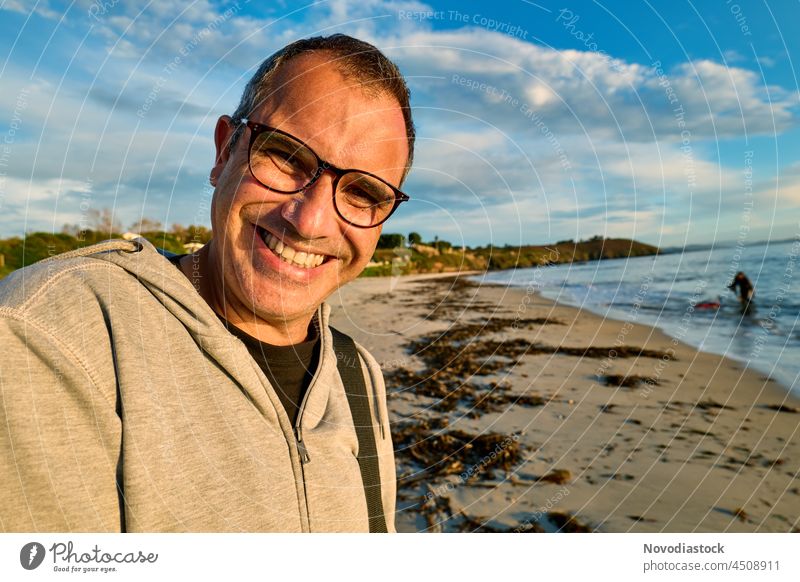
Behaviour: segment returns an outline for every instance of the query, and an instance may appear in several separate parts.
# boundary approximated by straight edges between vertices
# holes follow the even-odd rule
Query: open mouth
[[[255,226],[256,230],[268,248],[278,257],[283,261],[300,268],[311,269],[321,265],[328,257],[324,255],[317,254],[296,250],[259,226]]]

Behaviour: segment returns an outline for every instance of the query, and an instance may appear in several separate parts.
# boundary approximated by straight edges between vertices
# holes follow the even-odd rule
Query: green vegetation
[[[450,242],[437,239],[429,243],[411,242],[410,255],[405,261],[398,254],[399,246],[378,248],[373,257],[373,264],[364,272],[364,276],[397,275],[401,274],[447,272],[467,270],[499,270],[517,268],[526,268],[545,265],[652,255],[659,253],[658,247],[627,239],[605,239],[599,235],[583,241],[564,240],[551,245],[527,245],[518,247],[507,245],[500,247],[490,245],[482,247],[468,248],[453,247]],[[416,233],[409,233],[408,241],[421,241],[421,237]],[[385,240],[397,240],[387,233]]]
[[[0,240],[0,278],[4,277],[15,270],[53,256],[112,238],[121,238],[119,225],[114,225],[116,230],[106,230],[101,228],[80,230],[74,225],[65,225],[61,233],[36,232],[27,234],[24,238],[16,237]],[[193,226],[185,227],[175,224],[169,231],[157,230],[141,232],[142,236],[156,246],[175,253],[182,254],[187,252],[185,244],[195,242],[205,244],[211,237],[211,231],[204,226]],[[160,228],[160,223],[140,221],[150,226],[155,225]]]
[[[532,267],[542,265],[592,261],[599,260],[654,255],[659,252],[657,247],[627,239],[604,239],[600,236],[583,241],[561,241],[553,245],[510,247],[482,247],[473,251],[478,255],[485,258],[488,263],[488,270]]]
[[[377,245],[377,249],[391,249],[400,247],[404,246],[405,242],[405,237],[401,234],[381,234],[378,241]]]
[[[406,247],[406,235],[389,233],[381,235],[372,260],[361,276],[382,276],[474,270],[481,271],[531,267],[552,264],[652,255],[659,253],[658,247],[626,239],[608,239],[598,236],[582,241],[564,240],[551,245],[528,245],[517,247],[512,246],[454,247],[450,242],[434,237],[434,241],[423,243],[420,233],[412,232],[408,234],[409,247]],[[111,238],[121,238],[122,227],[112,219],[110,211],[102,210],[90,215],[92,229],[81,229],[76,225],[65,225],[61,233],[30,232],[24,239],[17,237],[0,240],[0,278],[17,269],[46,258]],[[202,225],[185,227],[175,224],[167,231],[156,221],[144,218],[131,226],[131,231],[138,233],[156,246],[177,254],[189,252],[186,247],[189,243],[207,243],[211,238],[211,231]]]

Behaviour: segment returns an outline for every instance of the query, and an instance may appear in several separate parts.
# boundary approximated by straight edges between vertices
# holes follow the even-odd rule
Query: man
[[[394,531],[395,473],[383,379],[376,361],[361,346],[355,348],[328,326],[327,296],[359,275],[372,256],[384,222],[406,196],[398,190],[411,165],[414,137],[406,85],[396,67],[371,45],[342,35],[294,42],[265,61],[251,80],[234,115],[220,117],[215,130],[216,159],[209,178],[215,187],[211,211],[213,239],[196,254],[167,259],[144,240],[107,242],[51,259],[12,274],[0,286],[0,466],[4,479],[0,496],[0,528],[11,531]]]

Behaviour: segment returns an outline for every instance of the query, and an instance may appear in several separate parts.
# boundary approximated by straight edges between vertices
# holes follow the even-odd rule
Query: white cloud
[[[5,0],[1,6],[0,4],[0,10],[6,10],[16,12],[27,15],[33,14],[37,14],[42,17],[50,19],[60,18],[61,14],[57,11],[50,8],[49,3],[45,0],[41,0],[35,3],[33,7],[19,0]]]
[[[0,179],[0,232],[7,234],[18,234],[32,230],[42,230],[59,231],[63,223],[68,222],[78,223],[81,219],[81,213],[79,209],[81,195],[87,195],[91,190],[91,185],[85,181],[63,178],[28,180],[6,176]],[[69,199],[78,200],[77,204],[65,203]],[[63,206],[59,209],[59,201]]]
[[[775,66],[776,62],[773,58],[766,56],[760,56],[756,58],[756,59],[759,64],[763,67],[771,68],[771,67]]]
[[[569,50],[558,51],[480,29],[469,28],[447,32],[420,31],[404,38],[403,48],[397,51],[398,60],[412,79],[412,86],[423,99],[448,102],[450,106],[508,128],[519,125],[519,118],[504,104],[497,105],[496,92],[507,94],[537,111],[553,129],[563,133],[603,132],[609,135],[616,133],[619,140],[679,140],[681,132],[674,110],[678,105],[684,108],[683,122],[696,139],[715,139],[742,135],[745,130],[751,134],[770,134],[783,131],[797,123],[792,111],[797,102],[797,94],[772,86],[765,86],[757,74],[744,68],[729,67],[706,60],[685,63],[659,76],[651,66],[611,59],[601,53]],[[445,77],[445,82],[428,80],[428,76]],[[453,82],[454,75],[468,82]],[[490,89],[474,88],[482,83]],[[418,83],[413,80],[416,75],[422,76]]]

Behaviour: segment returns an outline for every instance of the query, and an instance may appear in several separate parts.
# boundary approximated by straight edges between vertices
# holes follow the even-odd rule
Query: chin
[[[330,293],[325,293],[302,286],[288,284],[277,277],[264,278],[257,273],[250,284],[243,285],[247,300],[246,305],[251,306],[257,316],[264,319],[275,319],[288,320],[312,316]]]

